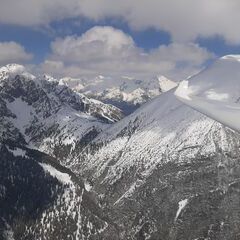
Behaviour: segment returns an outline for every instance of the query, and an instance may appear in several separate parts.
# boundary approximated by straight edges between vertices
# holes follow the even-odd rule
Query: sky
[[[181,80],[201,70],[217,58],[229,54],[240,54],[240,33],[238,29],[240,6],[240,0],[120,0],[20,0],[0,0],[0,65],[5,65],[11,63],[23,64],[32,71],[38,73],[46,73],[56,77],[93,77],[97,75],[116,76],[129,76],[143,79],[153,77],[157,75],[164,75],[175,80]]]

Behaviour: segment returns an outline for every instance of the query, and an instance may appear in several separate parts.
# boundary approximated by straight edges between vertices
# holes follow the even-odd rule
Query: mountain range
[[[149,100],[177,86],[177,83],[163,76],[157,76],[151,79],[147,80],[136,79],[136,78],[126,76],[118,77],[109,77],[100,75],[94,78],[84,78],[80,79],[68,78],[63,78],[59,80],[60,85],[65,85],[78,92],[82,93],[87,96],[92,98],[97,99],[105,103],[112,104],[119,108],[127,115],[131,113],[135,110],[140,106]]]
[[[240,234],[240,167],[240,135],[234,131],[181,103],[174,95],[174,85],[164,78],[157,79],[149,89],[158,91],[154,98],[144,103],[128,116],[123,117],[124,109],[95,100],[93,97],[104,100],[97,96],[102,91],[100,87],[105,81],[95,88],[99,90],[95,95],[93,88],[89,86],[80,87],[79,82],[67,79],[56,80],[48,76],[36,77],[26,71],[21,65],[8,65],[0,69],[0,128],[1,134],[0,147],[0,207],[0,235],[4,239],[110,239],[193,240],[210,239],[230,240],[239,238]],[[220,59],[198,74],[188,79],[189,83],[197,91],[200,85],[199,94],[218,97],[228,93],[234,102],[238,102],[240,95],[238,84],[240,73],[240,62],[238,57],[226,57]],[[121,87],[123,93],[144,85],[136,80],[129,80],[129,85]],[[159,82],[167,82],[168,88],[160,91]]]

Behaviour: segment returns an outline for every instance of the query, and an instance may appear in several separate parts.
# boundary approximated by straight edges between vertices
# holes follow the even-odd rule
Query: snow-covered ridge
[[[36,227],[36,232],[43,228],[42,236],[48,236],[55,227],[56,218],[60,220],[60,225],[76,222],[76,231],[67,230],[74,235],[73,239],[83,239],[79,233],[85,225],[85,211],[83,203],[82,193],[87,194],[89,190],[101,197],[101,206],[107,205],[107,209],[114,208],[112,216],[118,225],[123,227],[128,236],[122,238],[139,239],[138,236],[155,239],[155,237],[174,239],[206,239],[206,233],[213,234],[223,233],[226,237],[225,230],[230,228],[229,233],[237,231],[231,222],[239,222],[239,216],[235,213],[239,203],[239,177],[240,135],[221,124],[190,108],[175,98],[173,89],[160,95],[142,106],[131,115],[114,124],[104,124],[95,118],[73,108],[65,85],[55,89],[55,81],[48,77],[47,81],[36,89],[31,86],[31,90],[38,90],[43,87],[44,91],[34,91],[34,95],[28,94],[26,98],[14,97],[19,91],[6,92],[9,98],[4,98],[6,94],[0,95],[0,110],[8,109],[12,114],[3,115],[9,124],[2,125],[2,129],[15,133],[16,129],[10,129],[14,126],[30,136],[29,141],[40,143],[41,151],[48,152],[57,144],[57,149],[61,158],[68,149],[75,154],[63,159],[62,163],[69,167],[76,173],[86,177],[84,182],[86,190],[79,189],[70,183],[69,175],[48,165],[42,165],[51,181],[49,174],[57,178],[65,189],[56,201],[63,206],[55,205],[50,211],[46,209],[40,218],[40,223]],[[240,74],[239,61],[227,59],[219,59],[218,61],[197,75],[181,83],[177,90],[178,96],[195,104],[200,105],[197,100],[204,100],[209,104],[218,103],[227,105],[238,104],[240,95],[239,86],[239,78]],[[26,104],[30,99],[32,108],[26,112],[27,119],[26,123],[17,106],[27,109],[30,105]],[[98,236],[101,229],[105,229],[109,225],[104,223],[100,229],[92,231]],[[18,119],[23,122],[22,129],[14,121]],[[82,135],[84,139],[82,144],[75,148]],[[35,102],[36,92],[38,96],[46,94]],[[57,95],[61,95],[67,101],[60,101]],[[86,226],[91,230],[93,225],[90,221]],[[117,239],[110,231],[110,239]],[[96,125],[101,132],[96,136]],[[48,113],[42,118],[41,111]],[[217,109],[206,107],[212,112]],[[221,239],[220,235],[216,235],[216,239]],[[40,134],[48,132],[49,136]],[[43,101],[47,96],[48,102]],[[101,75],[99,81],[104,80]],[[32,183],[24,179],[25,183]]]
[[[163,76],[158,76],[160,77],[157,77],[159,81],[160,88],[162,92],[166,92],[177,86],[177,83]]]
[[[41,85],[42,80],[46,80],[50,83],[58,83],[59,86],[66,86],[78,93],[83,94],[88,97],[92,99],[100,100],[102,102],[110,104],[122,109],[126,113],[132,112],[135,109],[140,105],[157,96],[164,92],[168,91],[173,88],[176,87],[177,83],[163,76],[158,76],[148,79],[137,79],[132,77],[126,76],[115,77],[105,76],[100,75],[95,77],[87,78],[88,77],[76,78],[67,77],[60,79],[56,79],[46,74],[38,76],[37,77],[28,72],[24,66],[16,64],[10,64],[1,68],[0,69],[0,78],[3,79],[9,78],[13,79],[17,75],[25,76],[28,80],[29,79],[33,80]],[[127,111],[126,108],[129,106],[130,107]]]
[[[125,103],[133,105],[140,105],[164,92],[168,91],[173,88],[176,87],[177,83],[163,76],[157,76],[151,79],[137,79],[127,76],[115,77],[103,76],[101,75],[94,78],[78,78],[80,79],[72,78],[64,78],[60,80],[60,85],[66,85],[75,90],[88,96],[105,102],[120,103]]]
[[[119,109],[111,105],[103,103],[94,99],[89,98],[84,95],[65,86],[58,80],[48,75],[43,75],[35,76],[28,72],[24,66],[16,64],[10,64],[0,68],[0,81],[8,81],[15,80],[16,76],[21,76],[25,81],[33,81],[38,87],[43,88],[49,92],[49,90],[54,90],[56,94],[64,95],[61,93],[63,92],[68,94],[68,99],[65,98],[64,101],[70,100],[72,102],[76,98],[76,103],[80,104],[83,103],[87,106],[88,110],[86,109],[90,115],[97,115],[91,111],[99,111],[99,115],[103,120],[106,116],[106,120],[111,122],[118,121],[123,115]],[[113,112],[112,117],[108,115]]]
[[[220,149],[226,150],[233,148],[232,144],[237,141],[237,133],[233,136],[222,125],[207,117],[193,110],[176,99],[173,89],[161,95],[143,106],[129,116],[107,129],[94,140],[94,144],[100,144],[100,149],[92,154],[87,151],[86,161],[83,167],[80,171],[84,171],[84,169],[94,169],[95,177],[100,176],[107,169],[111,159],[119,159],[109,169],[104,181],[113,182],[121,177],[127,169],[140,167],[143,169],[141,175],[148,176],[155,169],[156,165],[166,161],[180,162],[195,158],[197,154],[204,156],[210,156],[216,153],[216,146]],[[229,61],[224,59],[220,59],[208,68],[197,75],[181,83],[176,92],[179,96],[187,100],[191,99],[194,95],[208,97],[211,102],[218,98],[222,101],[229,101],[236,102],[240,97],[240,62],[236,61]],[[228,142],[227,134],[230,134],[235,140]],[[236,108],[231,110],[236,112]]]
[[[93,182],[93,191],[99,190],[104,193],[103,199],[108,198],[116,210],[121,209],[126,222],[126,209],[131,209],[134,213],[129,216],[129,227],[135,236],[136,228],[141,229],[144,223],[149,222],[158,229],[152,237],[158,236],[162,229],[159,223],[164,215],[162,211],[168,216],[162,223],[169,221],[169,232],[173,233],[169,239],[187,239],[194,230],[197,222],[207,230],[212,226],[229,216],[229,211],[235,212],[235,200],[239,190],[239,157],[240,135],[221,124],[185,105],[174,96],[174,89],[164,93],[145,104],[129,116],[118,122],[98,135],[88,147],[75,158],[75,169]],[[203,98],[212,103],[217,101],[225,104],[237,102],[240,96],[239,86],[240,62],[227,59],[220,59],[206,70],[180,84],[177,90],[179,96],[196,103],[195,98]],[[232,179],[237,179],[237,184],[224,195]],[[191,235],[191,239],[201,239],[197,228],[196,234]],[[138,216],[139,209],[144,209],[137,224],[135,216]],[[210,207],[215,208],[218,201],[221,207],[216,208],[216,212],[209,212]],[[164,231],[161,239],[167,239]],[[174,231],[179,228],[179,232],[175,236]],[[203,221],[203,211],[206,217],[206,221]],[[213,112],[213,108],[208,108]],[[230,203],[229,199],[234,199]],[[157,215],[156,210],[160,210]],[[147,205],[148,211],[145,210]],[[193,226],[192,230],[189,226]]]
[[[8,64],[8,65],[1,67],[0,68],[0,80],[4,77],[8,77],[13,78],[17,75],[22,75],[26,77],[26,78],[33,79],[35,78],[35,76],[28,72],[24,66],[23,65],[15,64]]]
[[[17,74],[21,74],[25,72],[27,72],[24,66],[23,65],[15,64],[9,64],[0,68],[0,72],[3,72]]]
[[[239,121],[240,115],[240,102],[239,104],[240,96],[240,55],[228,55],[221,58],[208,68],[186,81],[181,82],[175,92],[175,94],[181,101],[202,113],[214,119],[235,130],[240,131],[240,125]]]

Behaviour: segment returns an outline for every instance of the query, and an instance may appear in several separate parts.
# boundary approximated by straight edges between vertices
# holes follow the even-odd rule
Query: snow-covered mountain
[[[20,138],[30,146],[49,153],[57,157],[61,154],[61,159],[68,156],[69,152],[74,152],[75,149],[85,145],[101,131],[109,126],[109,124],[119,120],[123,116],[121,111],[117,108],[111,105],[107,105],[93,99],[90,99],[79,93],[75,92],[67,87],[58,84],[58,81],[46,76],[40,77],[36,77],[25,71],[24,66],[14,65],[9,65],[0,69],[0,94],[1,116],[1,139],[14,139],[16,142]]]
[[[48,77],[37,78],[26,71],[23,66],[15,65],[8,65],[0,69],[0,239],[6,240],[49,239],[58,240],[73,239],[119,239],[118,228],[102,209],[101,205],[93,194],[88,192],[89,187],[80,176],[76,177],[72,171],[62,166],[68,164],[68,157],[76,150],[82,148],[98,134],[123,116],[121,111],[115,107],[88,98],[81,94],[75,92],[65,86],[60,86],[58,82]]]
[[[17,67],[17,71],[2,71],[0,86],[0,124],[1,128],[0,171],[0,203],[9,204],[0,209],[0,235],[3,228],[3,234],[21,239],[85,239],[184,240],[189,239],[230,240],[239,238],[240,212],[240,135],[232,130],[183,104],[174,95],[175,89],[170,90],[144,104],[130,115],[113,124],[108,123],[113,114],[108,114],[106,119],[101,118],[106,115],[81,106],[83,99],[91,100],[46,76],[42,79],[36,78]],[[221,96],[221,100],[227,99],[232,102],[238,102],[240,95],[240,62],[238,57],[229,56],[220,59],[210,67],[188,80],[190,88],[197,96],[212,97]],[[38,208],[37,202],[27,197],[33,194],[43,205]]]
[[[239,83],[240,75],[238,71],[239,66],[240,56],[238,55],[229,55],[225,56],[216,63],[215,62],[215,67],[206,71],[202,75],[200,80],[198,76],[194,77],[190,83],[186,80],[182,81],[175,92],[175,94],[181,101],[202,113],[212,118],[237,131],[240,131],[240,125],[239,121],[240,115],[239,95],[240,89]],[[228,80],[230,71],[233,72]],[[222,74],[227,76],[219,78]],[[218,78],[219,79],[217,82],[213,80]],[[227,59],[228,65],[226,66],[226,61]],[[222,69],[221,65],[224,65]],[[228,84],[225,82],[228,81]]]
[[[116,78],[103,76],[98,76],[91,79],[84,78],[80,79],[66,78],[60,79],[60,84],[65,85],[75,90],[88,96],[93,98],[98,99],[106,103],[110,103],[120,108],[127,114],[131,113],[138,107],[149,100],[175,87],[178,84],[170,80],[163,76],[158,76],[152,79],[148,80],[141,80],[125,76]]]
[[[97,192],[118,214],[115,218],[118,223],[124,230],[125,238],[134,239],[176,239],[180,240],[191,239],[235,239],[240,233],[239,225],[240,171],[239,165],[240,153],[240,135],[217,122],[193,110],[176,99],[174,95],[174,90],[170,90],[144,105],[132,114],[101,133],[73,162],[75,171],[89,179],[93,186],[93,190]],[[240,65],[239,58],[232,58],[226,57],[220,59],[207,69],[188,80],[190,85],[207,86],[209,96],[222,96],[227,93],[232,100],[237,102],[240,96]]]

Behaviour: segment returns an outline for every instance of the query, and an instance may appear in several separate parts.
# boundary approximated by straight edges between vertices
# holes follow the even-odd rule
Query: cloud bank
[[[19,1],[13,0],[2,0],[0,11],[0,23],[11,24],[16,24],[26,26],[32,26],[47,25],[52,22],[68,18],[77,18],[83,16],[97,21],[109,18],[119,18],[128,23],[131,28],[140,30],[152,27],[158,30],[164,30],[170,33],[174,42],[183,42],[192,41],[198,37],[209,37],[218,35],[223,37],[230,44],[240,44],[240,31],[235,27],[240,21],[240,0],[203,0],[199,1],[187,0],[123,0],[119,1],[107,0],[39,0],[23,0]]]
[[[122,31],[111,27],[102,27],[98,26],[89,30],[81,36],[69,36],[57,39],[51,44],[51,54],[41,66],[43,71],[51,74],[65,76],[77,77],[85,75],[95,76],[96,75],[128,75],[142,78],[162,74],[172,78],[183,78],[198,71],[207,60],[214,56],[206,50],[193,43],[173,43],[169,45],[163,45],[148,52],[136,46],[132,38]]]

